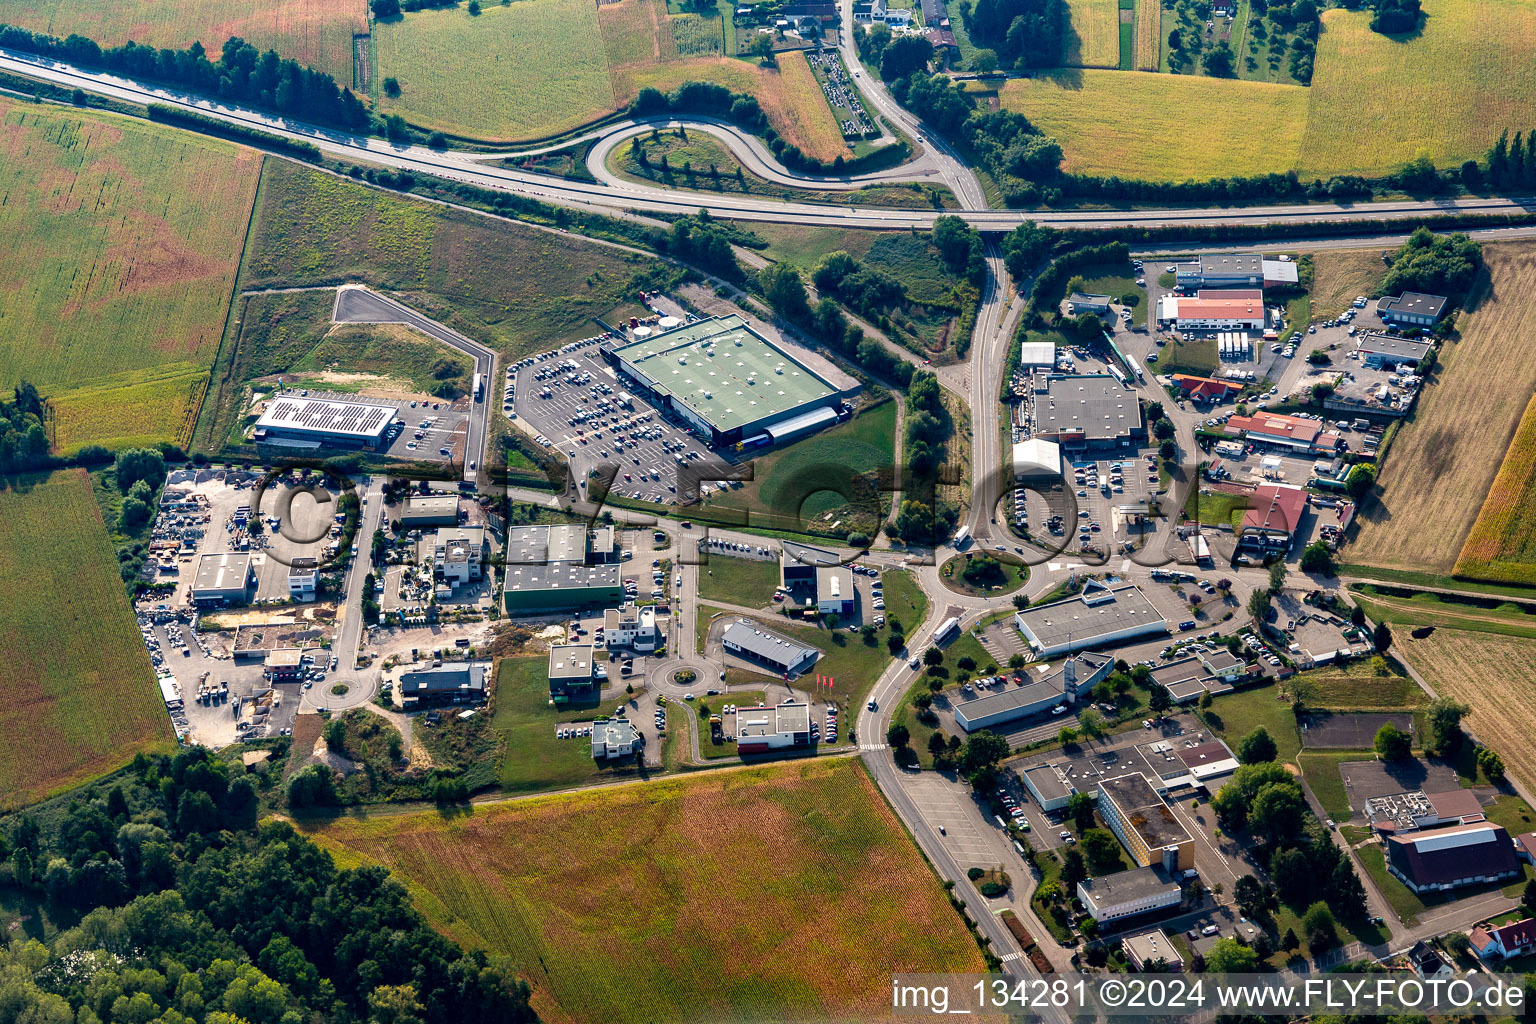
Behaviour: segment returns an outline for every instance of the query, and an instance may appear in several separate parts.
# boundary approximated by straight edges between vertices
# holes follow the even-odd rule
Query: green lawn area
[[[971,675],[987,674],[989,666],[996,670],[996,661],[970,630],[962,631],[955,640],[943,648],[945,657],[943,664],[950,667],[953,672],[961,659],[967,657],[973,659],[977,667],[966,671]]]
[[[941,729],[918,720],[918,708],[912,703],[919,695],[929,692],[928,677],[920,672],[900,699],[891,717],[892,724],[905,725],[909,732],[909,745],[917,753],[919,766],[924,769],[932,768],[932,756],[929,751],[928,744],[931,736]]]
[[[1159,350],[1159,359],[1156,365],[1158,374],[1182,373],[1207,377],[1216,370],[1219,364],[1217,341],[1213,338],[1198,338],[1183,341],[1175,340]]]
[[[1384,849],[1378,845],[1368,845],[1358,849],[1356,853],[1376,887],[1387,900],[1394,912],[1406,924],[1411,924],[1426,907],[1424,902],[1386,869]]]
[[[861,486],[849,487],[850,471],[856,474],[872,473],[892,463],[896,425],[896,407],[891,401],[860,411],[854,418],[781,450],[774,451],[753,462],[754,478],[742,486],[709,496],[695,518],[710,520],[712,511],[719,510],[718,520],[737,524],[743,512],[754,527],[799,533],[816,532],[845,535],[856,527],[872,534],[883,520],[890,499],[870,486],[862,476],[855,477]],[[845,488],[848,494],[831,488]]]
[[[1530,606],[1507,602],[1487,607],[1454,600],[1432,593],[1417,593],[1407,597],[1389,594],[1369,585],[1355,587],[1354,599],[1372,620],[1407,626],[1427,625],[1536,639],[1536,610]]]
[[[1307,702],[1310,706],[1339,710],[1417,707],[1426,701],[1424,693],[1410,677],[1393,670],[1386,675],[1377,675],[1368,659],[1306,671],[1297,677],[1306,680],[1314,690]]]
[[[1331,818],[1338,822],[1348,821],[1353,814],[1338,766],[1344,762],[1372,761],[1376,759],[1375,751],[1320,751],[1306,750],[1298,754],[1298,761],[1306,783]]]
[[[713,741],[707,714],[720,714],[725,703],[732,703],[739,707],[754,707],[767,703],[767,694],[762,690],[751,691],[731,691],[724,695],[709,699],[689,709],[693,713],[700,736],[699,746],[701,756],[706,759],[713,759],[736,756],[736,742],[732,740],[717,743]],[[726,719],[721,723],[728,728],[722,731],[734,734],[734,724],[731,719]],[[707,708],[708,713],[701,717],[698,712]]]
[[[529,793],[574,786],[633,773],[633,765],[620,768],[602,768],[591,759],[589,742],[584,739],[558,739],[555,733],[557,724],[590,720],[605,709],[596,702],[555,708],[548,703],[547,659],[542,656],[504,658],[498,667],[494,711],[490,727],[505,738],[499,781],[502,789],[510,793]]]
[[[1074,894],[1065,894],[1055,907],[1040,898],[1038,894],[1039,888],[1052,881],[1060,883],[1060,863],[1052,852],[1041,850],[1036,854],[1036,864],[1041,870],[1041,878],[1035,894],[1031,898],[1031,904],[1037,915],[1060,944],[1069,944],[1074,940],[1063,907]]]
[[[1192,487],[1185,507],[1185,513],[1192,519],[1198,518],[1201,523],[1212,525],[1230,522],[1235,530],[1240,527],[1243,514],[1251,504],[1248,496],[1206,491]]]
[[[1110,295],[1114,303],[1121,303],[1123,296],[1134,295],[1136,300],[1133,310],[1133,322],[1146,327],[1148,320],[1148,305],[1146,288],[1135,283],[1136,272],[1129,262],[1118,264],[1093,265],[1080,269],[1078,273],[1084,278],[1087,293]],[[1127,51],[1126,34],[1134,30],[1134,26],[1121,26],[1121,50],[1123,63]]]
[[[1484,808],[1484,812],[1489,821],[1503,826],[1513,837],[1536,829],[1536,815],[1524,800],[1513,794],[1503,794]]]
[[[1277,690],[1273,684],[1216,697],[1211,707],[1200,713],[1209,727],[1234,748],[1243,737],[1258,725],[1264,725],[1275,740],[1279,760],[1294,763],[1301,748],[1300,735],[1289,703],[1277,698]]]
[[[1396,585],[1434,588],[1470,594],[1490,594],[1515,597],[1536,598],[1536,588],[1488,583],[1472,583],[1449,576],[1418,571],[1375,567],[1353,563],[1340,563],[1338,569],[1341,576],[1366,578]]]
[[[777,561],[733,557],[711,553],[699,576],[699,597],[706,600],[721,601],[747,607],[764,607],[772,603],[773,594],[781,579]]]

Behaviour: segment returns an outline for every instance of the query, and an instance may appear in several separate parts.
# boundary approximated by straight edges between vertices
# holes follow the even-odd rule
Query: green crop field
[[[658,275],[648,287],[660,287],[673,273],[655,259],[577,237],[458,211],[367,187],[286,162],[271,161],[264,176],[242,283],[248,289],[334,284],[353,279],[399,293],[402,301],[513,358],[592,333],[591,317],[604,315],[623,303],[640,275]]]
[[[121,444],[160,440],[184,443],[223,327],[261,160],[256,153],[169,128],[105,115],[29,105],[0,97],[0,197],[0,283],[0,388],[26,377],[57,405],[54,445],[67,452],[87,443]]]
[[[6,656],[4,699],[0,704],[0,810],[35,801],[121,767],[138,752],[170,745],[170,724],[116,564],[86,472],[72,469],[47,476],[9,479],[0,496],[0,565],[5,567],[0,589],[0,648]]]
[[[1305,175],[1340,173],[1384,174],[1423,154],[1443,167],[1483,156],[1503,129],[1529,128],[1536,99],[1536,6],[1523,0],[1425,0],[1422,30],[1408,39],[1388,37],[1369,30],[1369,11],[1328,10],[1323,15],[1310,94],[1311,103],[1298,169]]]
[[[486,4],[478,18],[460,7],[406,14],[402,19],[375,24],[380,77],[396,77],[402,90],[398,99],[379,94],[380,110],[415,123],[478,138],[517,141],[558,134],[616,109],[595,6],[590,0],[521,0],[509,6]]]
[[[1308,91],[1301,87],[1181,75],[1087,69],[1051,72],[1032,79],[1011,79],[1000,93],[1003,107],[1021,113],[1063,145],[1065,170],[1078,173],[1173,181],[1262,174],[1287,168],[1295,164],[1307,118]]]
[[[1070,26],[1063,63],[1072,66],[1115,68],[1120,60],[1119,22],[1119,0],[1070,0],[1067,4]]]
[[[109,47],[131,41],[156,48],[183,49],[197,40],[215,57],[227,39],[238,36],[260,49],[274,48],[280,55],[331,74],[341,86],[353,83],[353,33],[367,33],[366,0],[179,0],[175,3],[158,3],[151,0],[0,0],[0,23],[63,37],[78,33]]]
[[[533,987],[533,1006],[544,1020],[581,1024],[633,1024],[662,1020],[871,1019],[885,1011],[892,971],[982,971],[981,955],[952,910],[934,876],[857,762],[826,759],[779,766],[728,770],[683,780],[475,808],[465,815],[419,814],[340,820],[315,828],[313,836],[347,862],[381,862],[409,887],[418,907],[449,937],[507,958]]]

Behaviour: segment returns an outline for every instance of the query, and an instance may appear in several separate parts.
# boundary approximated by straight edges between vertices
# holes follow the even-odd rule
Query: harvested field
[[[651,87],[667,93],[689,80],[713,82],[736,92],[755,96],[777,132],[807,153],[827,152],[829,137],[842,145],[840,132],[825,99],[806,66],[803,78],[788,69],[795,62],[788,53],[780,56],[781,70],[766,69],[732,58],[692,58],[651,66],[616,68],[613,76],[615,101],[620,106],[628,105],[643,88]],[[804,65],[803,55],[797,58]]]
[[[172,731],[147,657],[86,472],[73,469],[42,477],[11,478],[0,494],[0,564],[6,568],[0,590],[0,648],[6,656],[5,700],[0,703],[0,809],[11,810],[122,767],[138,752],[170,745]]]
[[[857,763],[821,760],[476,808],[472,814],[449,817],[433,813],[340,820],[316,828],[313,836],[347,862],[379,862],[397,874],[435,925],[454,939],[507,957],[533,986],[533,1005],[545,1021],[583,1022],[752,1019],[790,1020],[871,1018],[884,1012],[892,970],[981,971],[980,954],[944,898],[943,889]]]
[[[1055,71],[1034,78],[1009,80],[999,94],[1003,107],[1023,114],[1063,146],[1065,171],[1165,181],[1200,180],[1216,177],[1258,175],[1294,165],[1300,149],[1308,99],[1306,88],[1226,79],[1090,69]],[[1186,114],[1199,109],[1203,116],[1192,120]],[[1176,135],[1182,140],[1177,146],[1169,143]]]
[[[1156,72],[1160,70],[1160,51],[1161,5],[1158,0],[1137,0],[1135,12],[1136,22],[1135,55],[1135,70],[1141,71]]]
[[[1381,285],[1386,275],[1379,248],[1367,250],[1321,250],[1314,254],[1314,283],[1311,293],[1311,314],[1320,319],[1332,317],[1349,308],[1358,295],[1371,296]]]
[[[1116,68],[1120,59],[1120,21],[1119,0],[1068,0],[1069,26],[1063,63],[1069,66],[1104,68]]]
[[[477,18],[460,8],[421,11],[375,25],[380,77],[396,77],[402,89],[399,98],[378,95],[379,109],[385,114],[398,114],[413,123],[463,135],[501,141],[521,141],[559,134],[616,109],[595,5],[588,0],[522,0],[509,6],[487,4]]]
[[[1357,521],[1361,524],[1344,557],[1352,563],[1443,574],[1452,573],[1499,469],[1499,454],[1506,451],[1536,387],[1536,348],[1527,342],[1536,330],[1536,245],[1511,243],[1485,246],[1487,270],[1474,291],[1458,324],[1462,337],[1443,346],[1434,379],[1420,399],[1412,417],[1397,434],[1379,478],[1377,499],[1366,503]],[[1469,407],[1469,396],[1476,396],[1475,415]]]
[[[274,49],[281,55],[330,74],[340,85],[351,85],[353,70],[353,34],[368,32],[366,0],[179,0],[175,3],[133,0],[0,0],[0,23],[63,37],[76,32],[109,47],[131,41],[153,47],[181,49],[200,41],[212,57],[217,55],[228,38],[239,36],[261,50]]]
[[[1501,753],[1509,772],[1528,787],[1536,783],[1536,753],[1529,740],[1536,731],[1536,640],[1441,628],[1425,639],[1397,643],[1393,650],[1419,671],[1438,693],[1465,701],[1473,709],[1465,724],[1478,739]]]
[[[1441,167],[1484,156],[1503,128],[1529,127],[1531,106],[1536,102],[1536,7],[1525,0],[1424,0],[1422,30],[1410,37],[1388,37],[1370,30],[1370,12],[1335,9],[1323,13],[1310,92],[1310,107],[1298,168],[1304,176],[1352,173],[1375,175],[1390,173],[1423,153]]]
[[[0,388],[26,377],[56,403],[60,416],[55,443],[68,451],[90,442],[119,445],[158,440],[185,442],[183,424],[196,415],[196,378],[212,363],[224,321],[261,162],[259,154],[182,131],[106,115],[26,104],[0,97],[0,197],[0,237],[0,337]]]
[[[1475,579],[1524,584],[1536,584],[1536,397],[1527,406],[1479,514],[1457,559],[1454,570],[1456,575]]]

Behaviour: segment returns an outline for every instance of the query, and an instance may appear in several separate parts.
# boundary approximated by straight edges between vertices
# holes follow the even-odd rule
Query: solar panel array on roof
[[[258,421],[258,428],[299,430],[361,438],[377,438],[388,425],[395,412],[394,407],[348,402],[283,396],[273,400]]]

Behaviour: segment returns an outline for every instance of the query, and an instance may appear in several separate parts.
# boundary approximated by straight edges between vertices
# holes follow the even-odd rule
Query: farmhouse
[[[252,560],[249,553],[227,552],[223,553],[207,553],[200,556],[190,592],[193,603],[202,606],[242,604],[246,602],[248,589],[253,581],[251,569]]]
[[[1038,681],[1021,686],[1008,686],[996,692],[977,691],[977,695],[956,704],[954,710],[956,723],[967,732],[983,728],[990,728],[1046,711],[1090,689],[1109,674],[1113,667],[1113,659],[1098,655],[1085,654],[1079,657],[1067,659],[1057,671]]]
[[[407,709],[431,704],[466,703],[481,703],[487,695],[486,683],[487,667],[486,663],[462,662],[408,670],[400,674],[398,686],[402,702]]]
[[[1519,877],[1522,869],[1507,831],[1501,826],[1485,822],[1480,822],[1385,836],[1388,870],[1417,894]]]
[[[628,647],[639,653],[648,653],[655,650],[661,643],[661,632],[657,627],[655,606],[649,605],[637,608],[630,604],[621,609],[610,608],[605,611],[603,634],[605,645],[610,651]]]
[[[382,448],[396,413],[394,406],[335,400],[326,398],[307,398],[281,395],[270,400],[255,425],[253,437],[257,444],[299,450],[313,450],[321,448],[359,448],[375,450]]]
[[[1039,438],[1030,438],[1013,445],[1012,452],[1013,473],[1016,480],[1054,480],[1062,475],[1062,464],[1059,444]]]
[[[1102,317],[1108,317],[1111,313],[1111,297],[1107,295],[1078,293],[1074,292],[1068,297],[1068,312],[1074,316],[1090,313]]]
[[[1197,256],[1194,261],[1176,265],[1176,286],[1182,289],[1252,287],[1262,287],[1264,280],[1263,258],[1257,254],[1217,254]]]
[[[1262,298],[1208,297],[1208,292],[1201,292],[1199,296],[1191,297],[1165,295],[1159,298],[1158,322],[1162,325],[1172,324],[1182,331],[1201,330],[1263,330],[1268,320]]]
[[[1444,296],[1413,292],[1406,292],[1399,296],[1379,298],[1377,305],[1378,315],[1383,322],[1396,327],[1417,328],[1434,326],[1443,312],[1448,299]]]
[[[1425,359],[1432,347],[1432,342],[1377,334],[1366,334],[1359,338],[1356,348],[1357,356],[1363,365],[1373,368],[1393,368],[1403,366],[1415,367]]]
[[[1146,432],[1137,395],[1110,375],[1062,375],[1036,372],[1032,385],[1034,436],[1056,443],[1069,450],[1100,449],[1130,446],[1145,440]]]
[[[547,670],[551,703],[558,705],[595,696],[597,688],[594,672],[594,647],[590,645],[552,645],[549,651]]]
[[[1167,623],[1148,599],[1134,584],[1116,581],[1104,582],[1089,579],[1079,595],[1015,612],[1015,624],[1038,658],[1050,658],[1082,649],[1125,642],[1138,637],[1167,632]]]
[[[1129,918],[1180,905],[1182,898],[1181,888],[1160,867],[1145,866],[1085,880],[1078,883],[1078,895],[1089,914],[1102,925],[1108,922]]]
[[[749,661],[766,666],[787,677],[810,667],[820,655],[819,649],[798,643],[775,633],[738,621],[727,627],[722,636],[723,645],[728,652]]]
[[[741,442],[783,444],[837,422],[842,395],[837,387],[752,329],[741,316],[732,315],[701,320],[631,343],[604,343],[604,355],[651,403],[676,415],[716,447]]]
[[[1179,872],[1193,867],[1194,841],[1144,775],[1134,773],[1098,782],[1098,807],[1100,815],[1131,855],[1136,864],[1143,866],[1159,865],[1169,872]]]
[[[459,513],[459,501],[456,495],[410,495],[399,517],[401,528],[407,530],[444,526],[450,527],[458,525]]]
[[[806,703],[787,703],[771,707],[737,709],[737,749],[740,754],[758,754],[810,744],[810,709]]]
[[[599,761],[620,758],[636,752],[643,744],[636,728],[627,718],[599,719],[592,724],[591,749],[592,758]]]
[[[1290,546],[1308,505],[1308,492],[1299,487],[1271,484],[1262,484],[1255,487],[1250,499],[1251,505],[1244,512],[1239,544],[1241,548],[1263,554],[1286,551]]]
[[[316,601],[318,586],[318,558],[301,556],[292,558],[288,571],[289,594],[292,599],[303,602]]]

